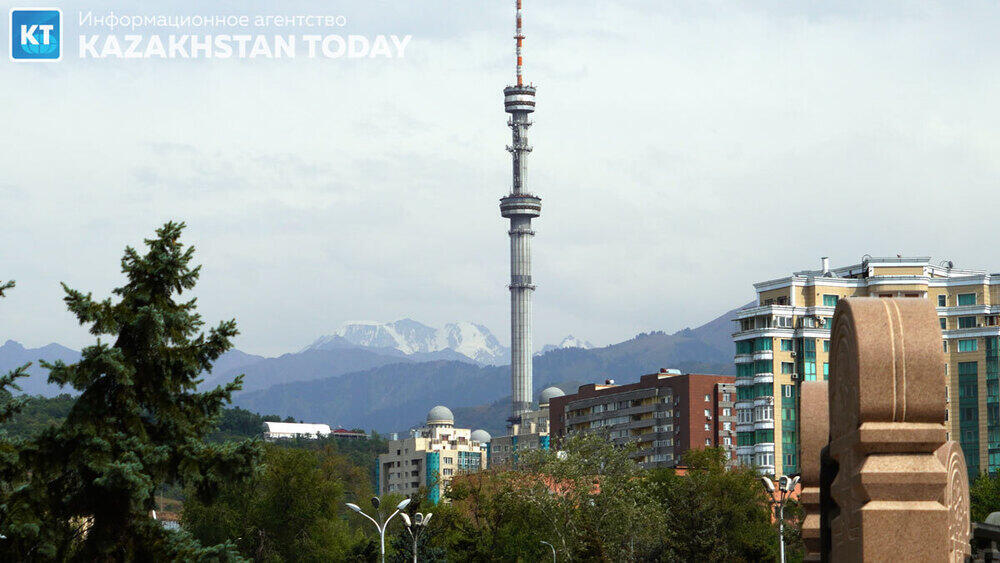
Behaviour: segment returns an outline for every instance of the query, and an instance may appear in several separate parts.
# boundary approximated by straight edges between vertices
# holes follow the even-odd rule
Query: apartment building
[[[1000,334],[1000,274],[957,268],[950,262],[933,263],[929,257],[865,257],[857,264],[831,270],[827,257],[822,259],[820,269],[796,272],[787,277],[756,283],[757,302],[737,312],[734,332],[737,394],[737,456],[741,463],[757,465],[765,474],[790,474],[799,473],[799,425],[810,413],[799,412],[798,392],[799,382],[829,378],[830,324],[838,300],[848,297],[915,298],[935,301],[943,336],[950,436],[962,445],[971,475],[1000,469],[1000,394],[998,387],[998,353]]]
[[[582,385],[575,394],[552,398],[549,405],[551,434],[556,441],[576,432],[602,432],[616,444],[637,443],[638,450],[632,456],[644,467],[673,467],[681,463],[683,453],[691,449],[720,446],[727,448],[728,456],[734,460],[735,440],[735,410],[736,390],[733,376],[693,374],[683,374],[676,370],[661,369],[659,373],[643,375],[637,383],[617,385],[611,379],[602,384]]]
[[[460,473],[478,471],[486,467],[490,437],[486,431],[454,428],[454,417],[450,409],[443,406],[436,406],[428,412],[425,427],[412,430],[408,438],[388,442],[388,452],[379,455],[376,467],[377,494],[397,493],[408,496],[417,493],[421,487],[426,487],[428,498],[435,503],[441,500],[452,478]]]
[[[539,409],[531,410],[523,413],[510,424],[507,434],[493,439],[490,444],[490,463],[493,467],[507,465],[513,468],[517,464],[519,453],[534,450],[548,450],[550,446],[550,425],[549,416],[551,399],[566,395],[559,387],[548,387],[540,393],[538,401]]]

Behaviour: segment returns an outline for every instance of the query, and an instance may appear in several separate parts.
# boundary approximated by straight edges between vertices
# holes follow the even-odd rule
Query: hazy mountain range
[[[204,377],[203,389],[227,382],[244,373],[244,389],[234,396],[234,404],[265,414],[279,414],[313,422],[374,429],[381,432],[400,431],[421,423],[427,411],[436,404],[447,404],[456,414],[456,424],[501,431],[509,406],[509,367],[497,364],[510,354],[485,327],[471,323],[451,323],[438,330],[409,319],[386,323],[347,323],[333,334],[318,339],[301,351],[269,359],[235,350],[225,353]],[[537,390],[557,383],[570,393],[580,384],[612,378],[624,383],[666,367],[701,373],[733,373],[730,312],[702,326],[669,334],[662,332],[645,333],[618,344],[596,349],[584,340],[568,336],[558,345],[546,346],[534,359],[534,385]],[[52,396],[61,390],[44,382],[48,374],[37,366],[37,359],[75,361],[80,353],[56,344],[30,350],[9,340],[0,350],[0,373],[32,361],[31,376],[20,385],[26,393]]]

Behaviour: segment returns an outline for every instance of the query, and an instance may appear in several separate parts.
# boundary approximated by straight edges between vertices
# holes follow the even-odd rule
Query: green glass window
[[[958,352],[974,352],[978,350],[978,339],[960,339],[958,342]]]
[[[946,305],[946,295],[938,295],[938,306],[941,307],[945,307]]]
[[[772,338],[759,338],[754,341],[754,351],[765,351],[772,350],[773,342]]]
[[[969,328],[976,328],[976,316],[964,316],[958,318],[958,326],[960,329]]]
[[[828,307],[835,307],[838,302],[838,295],[823,295],[823,306]]]
[[[744,363],[742,364],[737,364],[737,377],[748,378],[752,378],[754,373],[753,369],[755,364],[749,363]]]
[[[958,365],[959,376],[976,376],[978,373],[978,362],[973,361],[971,362],[959,362]]]
[[[780,347],[781,351],[793,351],[793,341],[790,339],[782,339],[780,343]]]
[[[762,429],[760,430],[756,430],[755,434],[754,439],[756,443],[774,443],[774,429]]]
[[[830,349],[830,341],[828,340],[824,340],[823,343],[823,351],[827,353],[829,353]]]
[[[794,373],[794,367],[793,363],[789,362],[781,362],[781,373],[786,375]]]
[[[976,305],[976,293],[971,293],[969,294],[962,294],[958,295],[958,305],[961,306]]]
[[[748,354],[752,352],[753,348],[753,340],[744,340],[736,342],[737,354]]]
[[[769,373],[773,373],[773,368],[771,360],[758,360],[754,362],[754,374]]]
[[[823,377],[824,381],[829,379],[829,363],[824,361],[823,366]]]
[[[947,330],[947,320],[944,316],[939,319],[940,324],[940,328],[943,330]]]

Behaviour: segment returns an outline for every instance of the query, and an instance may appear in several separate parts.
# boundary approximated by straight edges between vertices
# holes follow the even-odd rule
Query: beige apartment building
[[[412,430],[410,436],[404,439],[393,440],[388,443],[388,452],[379,455],[376,470],[377,495],[396,493],[406,496],[416,494],[422,487],[426,487],[429,500],[436,503],[441,500],[452,478],[460,473],[477,471],[486,468],[490,435],[483,430],[454,428],[454,416],[448,407],[436,406],[428,412],[425,427]]]
[[[737,410],[737,457],[740,462],[759,466],[763,474],[798,474],[799,420],[811,414],[798,411],[799,382],[828,378],[830,326],[837,300],[848,297],[917,298],[935,301],[943,337],[950,435],[962,445],[971,475],[1000,469],[1000,388],[998,384],[998,340],[1000,336],[1000,274],[957,268],[950,262],[933,263],[929,257],[864,257],[860,263],[832,270],[824,257],[820,269],[795,272],[790,276],[754,284],[757,302],[738,311],[735,319]]]

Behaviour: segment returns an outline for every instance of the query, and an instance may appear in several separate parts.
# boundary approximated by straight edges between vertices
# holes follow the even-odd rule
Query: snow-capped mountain
[[[571,348],[591,349],[595,347],[588,341],[576,338],[572,335],[568,335],[557,345],[545,345],[537,355],[541,355],[553,350]]]
[[[469,322],[450,323],[439,329],[431,327],[410,319],[403,319],[391,323],[369,322],[347,322],[334,334],[321,337],[305,349],[331,349],[355,346],[378,349],[392,349],[407,355],[424,355],[451,351],[479,363],[495,365],[509,362],[509,350],[501,345],[492,333],[484,326]],[[440,357],[449,357],[445,354]]]

